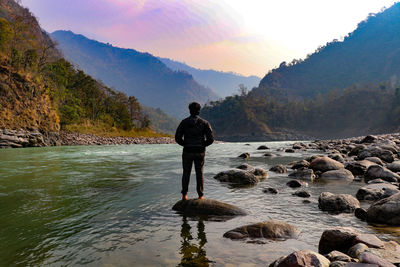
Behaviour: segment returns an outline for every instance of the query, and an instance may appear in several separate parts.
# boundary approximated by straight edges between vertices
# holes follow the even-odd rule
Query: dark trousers
[[[183,172],[182,179],[182,189],[181,194],[186,195],[188,191],[189,181],[193,163],[194,162],[196,177],[197,187],[196,185],[197,192],[199,197],[203,196],[204,181],[203,168],[204,166],[205,152],[199,153],[195,153],[183,152],[182,157]]]

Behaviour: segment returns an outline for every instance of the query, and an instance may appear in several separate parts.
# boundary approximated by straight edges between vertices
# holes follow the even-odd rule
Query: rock
[[[377,137],[373,135],[369,135],[365,137],[359,142],[364,143],[374,143],[377,139]]]
[[[328,157],[341,163],[344,163],[345,161],[342,155],[340,154],[334,153],[336,154],[329,155]]]
[[[361,263],[374,264],[378,265],[380,267],[397,267],[391,263],[390,262],[375,255],[369,252],[363,252],[360,257],[359,259]]]
[[[348,262],[340,261],[333,261],[332,263],[332,260],[329,266],[330,267],[346,267],[347,263]]]
[[[381,147],[374,146],[370,146],[372,147],[368,147],[363,150],[357,155],[357,159],[362,160],[369,157],[377,157],[389,163],[394,161],[394,157],[393,153],[389,150],[380,148]]]
[[[350,257],[359,259],[358,258],[362,255],[361,254],[368,249],[368,246],[362,243],[358,243],[350,247],[347,253]]]
[[[353,173],[348,170],[344,169],[340,169],[338,170],[333,170],[322,173],[322,174],[320,177],[321,180],[330,181],[328,180],[345,181],[353,181],[354,179]]]
[[[310,165],[311,166],[309,167],[315,171],[327,172],[326,171],[343,169],[344,167],[344,165],[343,164],[328,157],[324,156],[323,157],[319,157],[313,160]]]
[[[268,157],[272,157],[273,155],[274,154],[267,152],[269,153],[266,153],[262,156]]]
[[[241,154],[237,157],[242,158],[246,159],[244,158],[250,158],[250,154],[248,153],[243,153]]]
[[[374,201],[382,199],[390,196],[400,192],[400,190],[395,186],[389,183],[376,183],[372,184],[369,184],[359,189],[356,194],[356,198],[359,200],[370,200]]]
[[[293,195],[304,198],[308,198],[312,195],[310,193],[304,190],[299,190],[294,193],[293,194]]]
[[[257,238],[276,239],[291,239],[296,238],[300,235],[300,231],[294,226],[284,222],[272,220],[266,221],[254,224],[244,226],[236,228],[225,233],[223,236],[224,237],[232,239]]]
[[[368,157],[366,158],[365,159],[365,160],[375,163],[379,165],[383,166],[383,163],[381,159],[377,157]]]
[[[289,153],[295,153],[295,150],[290,148],[284,150],[286,151],[284,152]]]
[[[293,177],[297,179],[303,179],[313,181],[315,178],[316,177],[312,169],[297,169],[296,171],[290,174],[289,173],[289,177]]]
[[[292,180],[288,182],[287,181],[286,185],[292,188],[296,188],[304,186],[307,187],[308,185],[309,184],[303,181],[296,180]]]
[[[350,150],[350,151],[348,155],[350,156],[354,156],[359,154],[360,152],[366,148],[366,146],[364,145],[358,145],[354,147]]]
[[[336,227],[324,231],[321,236],[319,243],[319,253],[323,254],[327,254],[335,250],[345,253],[349,250],[349,248],[353,246],[353,240],[360,232],[353,228],[347,227]]]
[[[362,161],[357,161],[351,162],[346,165],[346,169],[350,171],[356,176],[363,176],[369,167],[373,165],[375,165],[377,164],[367,160],[360,160]]]
[[[305,144],[301,143],[296,143],[292,145],[292,148],[295,149],[306,149],[307,147]]]
[[[367,210],[367,221],[371,223],[378,223],[383,224],[400,226],[400,193],[396,194],[373,203]]]
[[[351,263],[346,263],[345,267],[379,267],[378,265],[374,264],[370,264],[355,262],[349,262]]]
[[[383,248],[384,246],[384,244],[379,238],[372,234],[360,234],[355,237],[353,242],[356,244],[358,243],[362,243],[366,245],[370,248]]]
[[[322,211],[326,211],[334,213],[350,213],[354,212],[355,209],[360,207],[360,204],[358,200],[352,196],[347,194],[338,194],[336,195],[329,192],[323,192],[319,197],[319,201],[318,199],[319,204],[318,206]]]
[[[382,248],[369,248],[368,251],[398,266],[400,266],[400,246],[397,242],[393,241],[388,241],[390,242],[384,242],[384,247]]]
[[[278,189],[270,187],[269,188],[263,189],[263,191],[264,193],[277,194],[279,193]]]
[[[394,161],[394,162],[387,164],[386,168],[387,166],[387,170],[388,169],[393,172],[400,172],[400,161]]]
[[[258,147],[257,150],[267,150],[270,148],[264,145],[262,145]]]
[[[355,208],[355,217],[361,220],[365,221],[367,218],[367,211],[365,209],[361,208],[357,208],[356,210]]]
[[[248,170],[254,169],[254,167],[246,163],[244,163],[236,167],[237,169]]]
[[[322,255],[317,253],[310,250],[299,250],[301,251],[296,251],[283,258],[280,258],[268,266],[273,267],[329,267],[330,263],[330,262],[327,258]]]
[[[370,166],[365,174],[365,182],[367,182],[374,179],[378,179],[379,178],[389,182],[397,182],[400,177],[399,175],[389,170],[384,167],[377,165],[372,165],[374,166]]]
[[[310,164],[311,163],[305,160],[303,160],[301,161],[295,162],[291,167],[291,169],[297,169],[304,168],[308,168]]]
[[[251,171],[236,169],[221,172],[214,176],[215,179],[221,181],[219,182],[224,182],[229,183],[233,185],[252,185],[256,184],[260,181],[267,178],[267,174],[264,170],[257,168],[253,169],[249,170]]]
[[[275,166],[274,166],[270,168],[270,172],[271,171],[278,173],[286,173],[287,171],[286,167],[284,165],[280,164]]]
[[[328,259],[332,262],[337,261],[347,262],[351,262],[352,258],[344,253],[339,251],[334,250],[327,254],[326,257]]]
[[[188,215],[203,215],[224,216],[235,216],[246,215],[247,213],[243,210],[235,206],[215,200],[209,199],[191,199],[186,201],[180,200],[174,205],[172,209],[183,214]]]

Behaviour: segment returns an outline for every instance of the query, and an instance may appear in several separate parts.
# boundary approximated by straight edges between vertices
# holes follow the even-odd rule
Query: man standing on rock
[[[183,167],[182,184],[182,200],[188,200],[187,196],[190,177],[193,161],[195,166],[197,187],[196,187],[199,199],[203,199],[204,176],[203,171],[205,155],[205,148],[214,142],[213,132],[209,122],[199,117],[201,107],[199,103],[195,102],[189,103],[190,116],[182,120],[176,131],[175,138],[176,142],[183,147],[182,162]]]

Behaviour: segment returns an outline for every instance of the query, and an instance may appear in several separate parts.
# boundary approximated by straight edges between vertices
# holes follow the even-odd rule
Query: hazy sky
[[[378,13],[384,6],[389,7],[396,1],[390,0],[224,0],[22,0],[23,5],[28,7],[38,18],[43,28],[50,32],[61,29],[72,31],[103,42],[108,42],[116,46],[149,52],[154,55],[171,58],[199,68],[232,71],[248,75],[254,74],[262,77],[272,68],[278,66],[280,62],[304,57],[315,50],[318,46],[335,39],[339,39],[355,29],[358,23],[366,18],[369,13]]]

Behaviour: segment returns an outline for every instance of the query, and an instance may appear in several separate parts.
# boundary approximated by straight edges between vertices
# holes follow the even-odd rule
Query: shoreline
[[[36,129],[30,130],[26,130],[22,129],[16,130],[0,129],[0,148],[14,148],[35,147],[58,146],[105,145],[122,145],[145,144],[175,144],[175,139],[168,137],[141,137],[137,138],[133,137],[107,137],[89,134],[75,133],[63,132],[65,131],[42,133]]]

